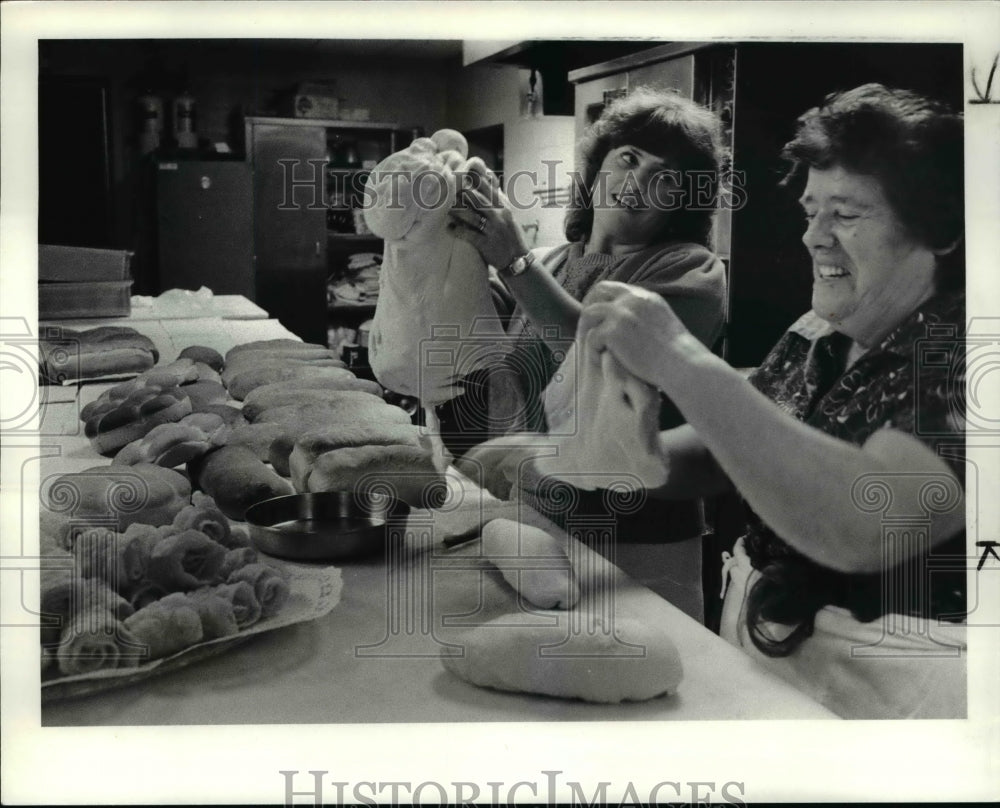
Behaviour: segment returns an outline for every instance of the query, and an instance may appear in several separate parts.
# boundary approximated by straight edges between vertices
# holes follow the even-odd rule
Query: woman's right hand
[[[672,365],[679,360],[690,361],[692,354],[708,353],[708,349],[692,335],[661,296],[644,288],[605,280],[595,285],[585,297],[577,331],[577,340],[588,348],[580,353],[598,362],[601,352],[608,350],[633,375],[669,394]]]
[[[460,195],[460,201],[449,213],[451,220],[448,226],[453,235],[473,245],[486,263],[498,269],[504,269],[515,259],[529,252],[522,229],[514,219],[506,197],[498,187],[493,185],[484,192],[481,188],[465,188]]]

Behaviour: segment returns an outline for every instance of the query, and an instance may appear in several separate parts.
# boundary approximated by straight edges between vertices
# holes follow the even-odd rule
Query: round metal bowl
[[[388,539],[386,524],[390,517],[402,517],[409,511],[408,506],[388,496],[359,497],[353,491],[328,492],[287,495],[256,503],[247,510],[245,518],[249,526],[252,541],[260,552],[285,559],[311,561],[336,561],[374,556],[383,553]]]

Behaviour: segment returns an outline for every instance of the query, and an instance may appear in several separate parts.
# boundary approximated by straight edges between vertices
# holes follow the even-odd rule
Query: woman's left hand
[[[447,228],[457,237],[473,245],[486,263],[498,269],[505,268],[516,258],[528,252],[522,229],[514,220],[505,196],[497,186],[488,188],[489,195],[478,188],[465,188],[459,194],[459,200],[449,214],[451,220]]]
[[[586,356],[598,357],[603,350],[609,350],[629,372],[663,391],[668,388],[672,363],[681,358],[689,358],[694,351],[700,353],[708,351],[686,328],[664,299],[652,291],[618,282],[604,281],[595,285],[584,299],[576,339],[587,346]]]

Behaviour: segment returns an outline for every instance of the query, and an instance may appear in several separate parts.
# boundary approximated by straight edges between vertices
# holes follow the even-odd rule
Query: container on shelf
[[[39,319],[67,319],[121,316],[128,316],[131,311],[130,291],[132,284],[131,280],[115,281],[63,282],[38,282],[38,299]]]
[[[134,255],[133,251],[40,244],[38,248],[38,281],[78,282],[91,281],[119,281],[128,280],[131,276],[130,267]]]

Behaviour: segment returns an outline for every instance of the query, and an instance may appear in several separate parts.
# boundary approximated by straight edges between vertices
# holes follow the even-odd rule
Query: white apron
[[[753,646],[746,627],[745,604],[748,590],[761,574],[752,567],[741,538],[731,554],[723,553],[723,583],[725,595],[720,632],[722,638],[739,647],[767,668],[843,718],[867,719],[936,718],[965,718],[967,714],[966,693],[966,626],[894,614],[866,623],[857,622],[845,608],[824,606],[816,615],[814,632],[788,657],[770,658]],[[775,636],[781,636],[782,626],[773,625]]]

